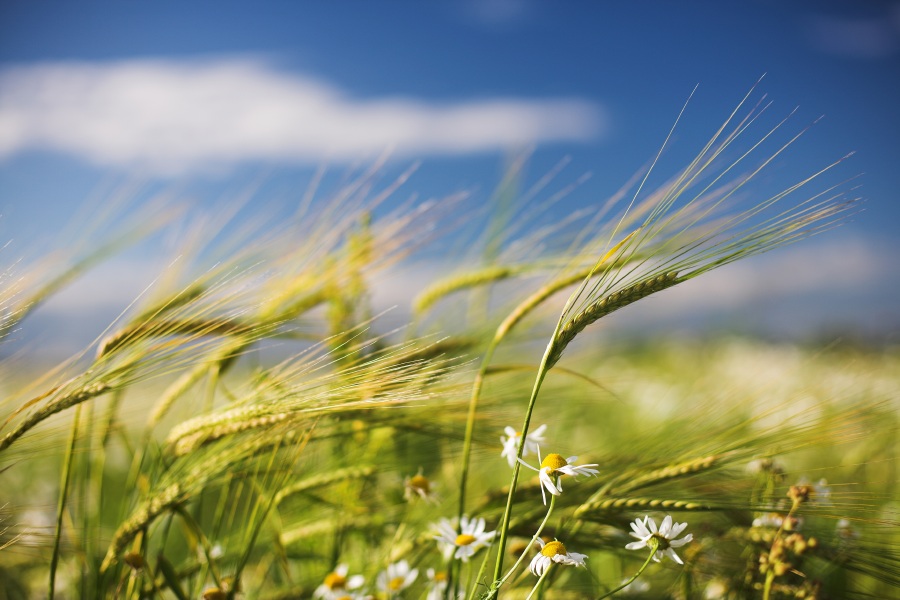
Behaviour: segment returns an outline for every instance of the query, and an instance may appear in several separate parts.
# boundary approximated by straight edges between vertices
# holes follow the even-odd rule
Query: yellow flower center
[[[324,583],[325,586],[332,590],[341,589],[345,587],[347,582],[346,577],[334,572],[328,574],[325,578]]]
[[[403,586],[405,581],[405,577],[396,577],[389,580],[388,586],[391,591],[396,591],[401,590]]]
[[[476,541],[476,537],[469,534],[461,534],[456,537],[455,542],[456,546],[466,546]]]
[[[541,554],[551,558],[557,555],[566,555],[567,553],[566,549],[563,543],[556,541],[551,541],[544,545],[544,546],[541,550]]]
[[[558,469],[567,465],[567,461],[560,455],[555,453],[551,453],[544,458],[541,464],[541,468],[549,468],[549,474],[553,474]]]
[[[427,494],[430,490],[430,483],[428,479],[422,475],[417,475],[412,477],[409,481],[409,486],[416,489],[420,490]]]
[[[437,583],[439,583],[447,581],[447,573],[445,572],[438,572],[434,574],[433,580]]]

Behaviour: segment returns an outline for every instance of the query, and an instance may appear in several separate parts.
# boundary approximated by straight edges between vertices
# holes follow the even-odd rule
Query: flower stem
[[[551,495],[551,499],[549,508],[544,518],[536,531],[527,547],[521,554],[517,561],[513,566],[499,582],[497,585],[498,588],[512,575],[527,555],[532,546],[539,538],[554,509],[556,499],[556,495]]]
[[[769,600],[771,591],[772,584],[776,575],[772,569],[766,575],[766,580],[765,580],[763,596],[763,600]]]
[[[535,593],[540,587],[550,570],[553,564],[548,565],[544,572],[540,577],[535,585],[529,594],[526,598],[526,600],[531,600]]]
[[[500,579],[503,571],[503,561],[508,534],[513,501],[520,468],[520,462],[516,461],[509,487],[509,491],[506,505],[501,523],[501,533],[493,578],[495,582]],[[525,418],[521,431],[521,438],[516,458],[521,459],[530,422],[537,396],[543,381],[549,369],[548,360],[551,354],[555,349],[555,342],[556,332],[548,344],[540,364],[537,376],[530,396]],[[497,598],[497,589],[492,592],[491,598]]]
[[[624,589],[638,578],[648,566],[656,551],[656,547],[652,547],[648,557],[638,571],[629,579],[616,588],[599,597],[597,600],[602,600]]]

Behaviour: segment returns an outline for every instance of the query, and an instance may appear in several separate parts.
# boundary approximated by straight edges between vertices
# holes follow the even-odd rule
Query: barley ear
[[[552,341],[547,360],[547,369],[552,368],[561,357],[563,352],[570,342],[589,325],[603,317],[617,310],[657,292],[673,286],[679,282],[678,273],[674,271],[635,283],[621,290],[608,295],[593,303],[569,320],[561,327]]]
[[[500,281],[514,276],[521,272],[522,268],[499,266],[492,266],[439,281],[423,291],[415,298],[413,303],[414,311],[418,314],[422,314],[442,298],[456,292]]]
[[[635,511],[665,510],[698,511],[725,510],[697,502],[680,500],[635,497],[633,498],[608,498],[583,504],[573,513],[576,518],[587,519],[610,513],[616,513],[624,510]]]

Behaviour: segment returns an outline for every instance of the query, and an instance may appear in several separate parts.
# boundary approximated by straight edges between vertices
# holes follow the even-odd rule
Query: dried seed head
[[[809,500],[809,499],[814,492],[812,486],[806,485],[795,485],[790,487],[787,495],[794,503],[798,505]]]

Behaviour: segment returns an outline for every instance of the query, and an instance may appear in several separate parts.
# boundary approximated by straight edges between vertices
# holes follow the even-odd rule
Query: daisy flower
[[[485,532],[485,522],[484,518],[472,519],[463,515],[458,533],[450,520],[443,519],[435,526],[440,533],[433,538],[444,545],[444,553],[446,558],[453,557],[465,562],[481,548],[488,546],[497,531]]]
[[[436,571],[430,567],[426,573],[431,585],[426,600],[443,600],[448,583],[447,574],[445,571]],[[461,590],[458,597],[461,599],[465,598],[465,592]]]
[[[584,566],[584,561],[587,557],[587,555],[567,551],[563,543],[558,541],[552,541],[545,544],[542,539],[538,538],[537,541],[541,546],[541,550],[532,560],[529,567],[530,572],[534,575],[539,577],[543,575],[552,562],[565,565]]]
[[[408,587],[414,582],[418,574],[418,569],[410,569],[408,562],[405,559],[398,562],[390,564],[387,569],[379,574],[377,580],[377,586],[380,591],[384,592],[390,597]]]
[[[636,550],[646,547],[656,550],[652,559],[656,562],[660,562],[663,557],[667,556],[679,564],[685,564],[672,549],[680,547],[692,541],[692,533],[679,540],[674,539],[687,527],[687,523],[674,523],[671,515],[666,515],[658,530],[654,520],[646,515],[643,520],[637,519],[630,525],[633,531],[630,535],[640,541],[628,543],[625,547],[630,550]]]
[[[501,441],[503,445],[503,449],[501,456],[506,457],[510,468],[514,467],[516,462],[519,443],[521,439],[521,433],[509,426],[504,428],[505,436],[501,436]],[[522,453],[523,457],[529,454],[539,454],[539,445],[545,442],[543,435],[548,425],[544,424],[525,436]]]
[[[434,503],[438,503],[438,497],[434,492],[434,483],[423,475],[421,468],[418,473],[414,476],[406,478],[404,485],[404,498],[408,501],[412,501],[417,498]]]
[[[561,475],[569,475],[575,477],[579,475],[598,475],[598,470],[591,468],[599,465],[591,464],[578,466],[571,464],[579,458],[575,455],[564,459],[560,454],[550,453],[542,460],[538,469],[519,459],[520,463],[533,470],[538,471],[540,481],[542,485],[541,490],[544,503],[546,506],[546,496],[544,488],[554,495],[560,495],[562,491],[560,480]],[[537,451],[539,459],[541,454]]]
[[[343,597],[345,591],[358,589],[364,584],[364,577],[361,575],[354,575],[347,578],[348,568],[347,564],[339,564],[334,570],[326,576],[323,582],[314,592],[313,597],[328,600],[334,600]]]

